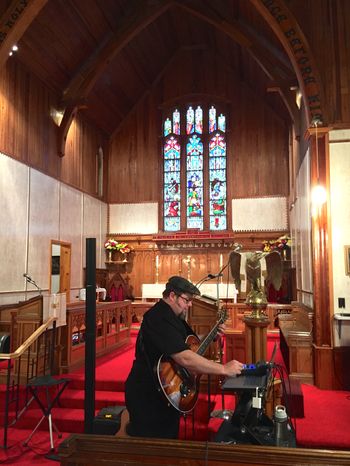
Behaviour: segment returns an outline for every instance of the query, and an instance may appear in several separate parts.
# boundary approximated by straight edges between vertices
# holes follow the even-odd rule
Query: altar
[[[237,303],[237,299],[238,291],[235,286],[235,284],[219,283],[205,283],[200,286],[201,295],[209,297],[214,300],[221,299],[232,299],[234,303]],[[160,299],[165,288],[166,284],[164,283],[152,283],[148,284],[142,284],[142,300],[153,299]]]

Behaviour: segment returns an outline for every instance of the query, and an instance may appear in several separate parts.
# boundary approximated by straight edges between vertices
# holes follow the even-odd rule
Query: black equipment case
[[[124,406],[114,406],[101,409],[99,413],[95,417],[93,421],[93,434],[104,435],[115,435],[119,431],[121,423],[121,413],[127,408]]]

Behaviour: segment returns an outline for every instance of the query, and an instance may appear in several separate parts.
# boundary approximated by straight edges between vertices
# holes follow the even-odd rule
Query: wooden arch
[[[317,121],[325,123],[325,119],[322,108],[322,88],[318,70],[316,63],[307,40],[294,16],[287,7],[284,0],[250,0],[259,12],[268,23],[279,39],[290,59],[294,68],[305,104],[307,125],[310,127],[313,121]]]

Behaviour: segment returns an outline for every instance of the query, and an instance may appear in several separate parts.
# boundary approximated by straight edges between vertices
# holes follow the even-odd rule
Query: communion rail
[[[10,353],[0,353],[0,408],[3,421],[2,426],[3,432],[1,448],[7,448],[8,432],[9,427],[13,426],[20,418],[32,401],[29,396],[28,383],[34,378],[46,375],[51,375],[54,361],[53,359],[56,336],[56,318],[52,317],[35,330],[16,350]]]

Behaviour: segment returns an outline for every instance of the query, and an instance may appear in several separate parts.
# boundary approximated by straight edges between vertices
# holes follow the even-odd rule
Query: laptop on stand
[[[234,376],[227,378],[225,382],[223,383],[222,388],[225,391],[233,391],[233,392],[245,390],[251,390],[255,391],[257,388],[261,389],[267,387],[269,377],[271,376],[271,370],[273,366],[277,350],[277,343],[275,342],[272,354],[269,362],[264,362],[259,365],[259,363],[256,365],[250,365],[251,371],[249,374],[249,368],[245,375]]]

